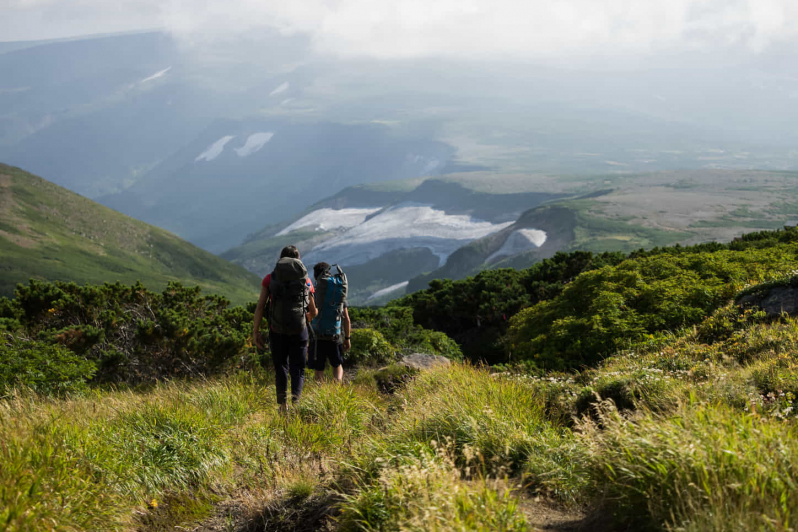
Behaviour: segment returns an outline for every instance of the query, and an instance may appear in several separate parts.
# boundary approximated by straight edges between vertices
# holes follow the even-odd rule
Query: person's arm
[[[315,299],[312,293],[310,298],[309,296],[309,303],[307,317],[308,322],[312,321],[313,317],[314,319],[318,313],[315,303]]]
[[[351,333],[351,327],[350,320],[347,307],[344,307],[344,312],[342,318],[342,329],[344,334],[343,349],[346,353],[351,347],[350,335]]]
[[[260,295],[254,317],[253,334],[252,341],[255,346],[262,349],[264,348],[264,344],[262,336],[259,332],[260,327],[264,313],[265,305],[269,298],[269,288],[266,286],[262,286]]]

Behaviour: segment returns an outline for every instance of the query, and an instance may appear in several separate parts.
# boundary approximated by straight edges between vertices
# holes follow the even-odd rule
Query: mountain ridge
[[[166,231],[129,217],[18,168],[0,163],[0,249],[3,259],[0,269],[0,295],[11,296],[17,283],[26,283],[30,278],[70,281],[81,283],[121,282],[130,283],[141,280],[148,287],[162,289],[170,280],[199,285],[207,292],[224,295],[238,304],[256,299],[258,290],[258,277],[244,269],[198,248]]]

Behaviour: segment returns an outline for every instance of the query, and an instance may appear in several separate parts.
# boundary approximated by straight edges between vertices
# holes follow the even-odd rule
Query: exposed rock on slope
[[[779,316],[785,313],[793,316],[798,314],[798,275],[789,279],[777,281],[753,287],[750,291],[743,292],[738,298],[738,304],[745,306],[754,306],[759,308],[765,312],[770,316]]]

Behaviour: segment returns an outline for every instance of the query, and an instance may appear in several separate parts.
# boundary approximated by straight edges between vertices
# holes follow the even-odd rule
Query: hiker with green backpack
[[[320,262],[314,266],[314,275],[316,282],[316,289],[314,297],[319,313],[312,322],[314,338],[311,348],[311,361],[310,365],[315,371],[316,380],[323,380],[326,361],[329,360],[335,380],[340,383],[343,378],[343,354],[350,349],[350,321],[346,302],[348,286],[348,282],[345,274],[337,264],[332,266],[325,262]]]
[[[281,412],[287,413],[287,395],[288,379],[290,374],[292,401],[295,405],[299,401],[302,391],[307,357],[309,333],[308,323],[318,314],[313,296],[314,287],[300,258],[298,248],[290,245],[283,248],[273,271],[263,279],[261,292],[254,316],[253,342],[260,350],[265,348],[264,338],[259,331],[265,308],[268,302],[269,340],[272,361],[274,366],[277,401]]]

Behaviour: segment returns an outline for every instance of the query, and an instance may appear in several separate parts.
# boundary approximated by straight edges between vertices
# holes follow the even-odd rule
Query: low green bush
[[[351,348],[345,356],[345,361],[350,364],[364,365],[371,365],[382,364],[393,360],[396,354],[396,349],[385,338],[379,331],[372,329],[367,328],[351,330]]]
[[[350,308],[350,317],[357,328],[373,329],[381,334],[387,342],[391,344],[396,351],[411,351],[439,355],[455,360],[462,360],[463,355],[460,347],[457,343],[442,332],[430,330],[414,324],[413,312],[410,307],[392,306],[383,308]]]
[[[374,372],[373,377],[377,389],[384,393],[390,394],[394,393],[412,380],[420,372],[416,369],[402,364],[394,364]]]
[[[83,391],[97,370],[94,363],[62,346],[33,341],[14,340],[10,335],[5,341],[0,340],[0,394],[15,387],[29,388],[43,394],[63,394]]]
[[[512,356],[534,361],[539,367],[550,369],[570,369],[594,364],[618,350],[662,331],[674,330],[699,323],[735,295],[741,286],[751,281],[762,280],[792,270],[798,251],[795,246],[784,245],[767,249],[740,251],[719,251],[715,253],[685,253],[677,255],[658,255],[628,260],[617,266],[609,266],[581,274],[555,298],[525,309],[512,318],[505,345]]]
[[[409,335],[406,343],[410,350],[429,354],[440,355],[450,359],[459,361],[463,359],[463,354],[459,345],[445,334],[440,332],[421,329],[413,332]]]
[[[229,366],[247,361],[253,316],[251,310],[240,307],[229,308],[229,302],[220,296],[201,296],[199,287],[187,288],[177,283],[170,283],[160,295],[149,291],[140,284],[126,286],[119,283],[82,287],[72,283],[31,281],[28,285],[19,285],[14,300],[0,299],[0,320],[7,331],[21,342],[34,337],[38,344],[63,347],[90,362],[96,367],[92,382],[137,383],[179,377],[208,375]]]
[[[731,303],[718,309],[696,327],[698,340],[705,343],[711,344],[715,342],[728,340],[737,332],[746,328],[751,324],[765,320],[767,318],[766,313],[758,309],[741,309],[735,304]]]

